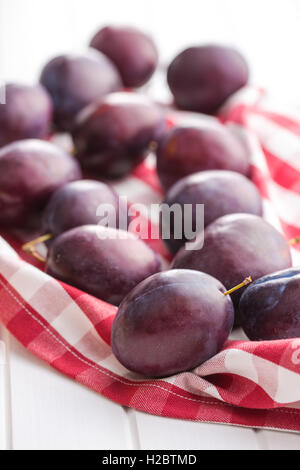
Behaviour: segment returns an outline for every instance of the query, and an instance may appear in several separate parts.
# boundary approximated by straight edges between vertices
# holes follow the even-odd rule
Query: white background
[[[287,100],[300,105],[300,0],[294,0],[70,0],[0,0],[0,78],[4,80],[30,83],[37,80],[42,66],[48,59],[57,54],[84,50],[94,32],[101,26],[109,23],[135,25],[151,33],[157,42],[161,55],[161,63],[167,64],[179,50],[191,45],[209,42],[221,42],[236,46],[245,54],[251,66],[251,80],[254,84],[265,87],[283,101]],[[57,373],[28,353],[0,327],[0,448],[29,449],[71,449],[158,448],[181,449],[195,448],[202,449],[257,449],[300,448],[300,435],[182,421],[156,417],[125,409]]]
[[[190,45],[208,42],[221,42],[236,46],[246,55],[251,67],[251,81],[257,85],[264,86],[282,98],[300,104],[300,0],[294,0],[56,0],[0,0],[0,78],[10,80],[32,82],[38,78],[41,66],[51,57],[60,53],[83,50],[96,30],[101,26],[109,23],[118,24],[132,24],[150,32],[157,42],[163,63],[169,62],[178,51]]]

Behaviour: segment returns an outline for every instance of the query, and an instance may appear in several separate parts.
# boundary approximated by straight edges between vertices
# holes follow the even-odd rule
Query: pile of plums
[[[7,84],[5,105],[0,105],[0,224],[6,230],[30,227],[33,220],[39,220],[40,237],[23,245],[25,249],[44,261],[47,274],[119,307],[112,329],[111,343],[113,351],[122,364],[132,371],[149,376],[160,377],[192,369],[218,353],[226,341],[234,324],[241,325],[251,340],[268,340],[300,336],[300,269],[292,268],[290,245],[277,230],[262,218],[263,209],[260,194],[251,181],[251,165],[247,149],[236,133],[214,117],[226,100],[248,82],[248,65],[239,52],[229,47],[214,45],[191,47],[178,54],[170,64],[165,75],[174,101],[168,107],[153,101],[140,88],[150,80],[158,65],[158,51],[152,39],[136,28],[106,26],[95,34],[86,53],[79,55],[64,54],[53,58],[43,68],[38,85]],[[169,270],[163,271],[161,259],[143,240],[126,230],[117,217],[111,222],[102,223],[98,210],[109,206],[119,215],[121,200],[110,184],[112,180],[125,177],[154,150],[157,158],[157,174],[165,194],[162,206],[183,208],[188,204],[192,209],[178,220],[160,214],[161,233],[165,227],[171,236],[164,241],[174,257]],[[53,133],[68,133],[72,138],[74,150],[72,155],[51,142]],[[186,246],[187,238],[176,236],[187,224],[196,230],[192,250]],[[204,227],[197,233],[197,204],[204,204]],[[43,259],[36,250],[36,244],[47,240],[47,258]],[[194,113],[194,120],[186,120],[187,111]],[[126,227],[131,219],[126,215]],[[254,282],[247,287],[250,277]]]

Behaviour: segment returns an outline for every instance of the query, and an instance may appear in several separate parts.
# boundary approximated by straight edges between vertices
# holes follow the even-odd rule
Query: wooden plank
[[[300,450],[300,433],[293,433],[276,431],[262,430],[257,430],[257,436],[260,443],[261,448],[265,450]]]
[[[6,449],[6,356],[5,345],[4,341],[0,338],[0,450]]]
[[[127,413],[128,419],[128,434],[130,439],[130,443],[129,448],[133,450],[140,450],[142,449],[140,441],[139,431],[137,425],[136,415],[136,411],[134,409],[130,408],[125,408]]]
[[[206,450],[259,450],[260,446],[254,430],[246,428],[215,424],[195,422],[165,418],[150,415],[139,412],[135,413],[140,445],[142,449],[167,449],[185,450],[189,449]]]
[[[11,439],[11,418],[10,395],[9,370],[8,353],[8,335],[4,328],[0,324],[0,450],[6,450],[11,449],[12,444]]]
[[[14,449],[40,450],[51,449],[126,449],[131,447],[131,439],[127,414],[123,408],[60,374],[36,358],[20,345],[16,340],[12,338],[10,358],[12,399],[12,424]]]

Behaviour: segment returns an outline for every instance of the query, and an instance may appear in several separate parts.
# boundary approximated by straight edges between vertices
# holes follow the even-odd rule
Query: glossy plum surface
[[[196,232],[196,218],[197,214],[196,207],[197,204],[204,204],[204,227],[205,227],[221,216],[233,213],[251,213],[257,215],[262,215],[262,201],[256,186],[246,177],[236,172],[221,170],[209,170],[190,175],[180,180],[170,189],[165,198],[164,203],[171,208],[175,204],[179,204],[182,209],[182,218],[175,222],[171,217],[170,233],[172,237],[168,240],[164,240],[167,245],[174,254],[185,244],[186,239],[175,239],[174,233],[180,227],[183,234],[185,224],[191,226],[193,231]],[[169,218],[162,216],[162,232],[164,228],[163,224],[169,222]],[[184,210],[187,204],[192,206],[192,212]]]
[[[106,56],[95,50],[90,50],[84,55],[63,55],[56,57],[46,64],[42,72],[40,80],[49,92],[52,98],[54,105],[54,121],[56,126],[59,131],[69,131],[72,129],[77,113],[85,107],[96,100],[100,99],[107,94],[122,88],[122,82],[119,74],[115,66]]]
[[[30,86],[10,83],[5,86],[5,104],[0,104],[0,147],[15,141],[32,138],[38,138],[42,139],[48,136],[50,133],[52,122],[53,106],[50,96],[45,88],[40,85]]]
[[[91,42],[90,45],[104,54],[111,59],[118,69],[121,75],[124,85],[128,87],[139,87],[148,81],[156,68],[158,60],[158,54],[157,49],[152,39],[141,31],[132,27],[120,27],[106,26],[96,33]]]
[[[54,239],[49,248],[46,265],[46,272],[58,279],[74,286],[107,302],[118,305],[125,296],[141,281],[151,275],[161,270],[161,261],[152,249],[141,240],[125,231],[93,225],[77,227],[61,234]]]
[[[246,277],[251,276],[255,280],[265,275],[281,269],[289,268],[292,263],[290,249],[288,244],[276,229],[260,217],[248,214],[234,214],[221,217],[209,225],[204,232],[204,245],[202,249],[188,250],[182,248],[175,257],[172,268],[179,269],[195,269],[211,275],[220,280],[228,290],[242,282]],[[238,303],[244,289],[243,287],[232,294],[232,299],[236,309],[236,323],[239,324]],[[198,234],[200,244],[202,240],[202,234]]]
[[[241,54],[236,50],[226,46],[208,45],[209,46],[191,47],[185,50],[176,56],[169,66],[167,76],[169,87],[174,96],[174,100],[178,107],[188,110],[211,114],[216,112],[232,94],[247,84],[249,73],[247,63]]]
[[[103,177],[114,178],[125,176],[148,155],[150,144],[160,136],[164,128],[164,121],[161,110],[145,97],[139,94],[122,92],[110,94],[100,103],[95,105],[84,111],[79,117],[77,126],[74,130],[73,135],[78,157],[83,167],[90,171],[94,171]]]
[[[49,198],[54,191],[68,182],[81,178],[81,172],[77,161],[71,156],[53,144],[44,141],[32,139],[28,139],[9,144],[0,150],[0,225],[21,226],[26,225],[28,217],[34,212],[42,208],[47,202]]]
[[[51,197],[45,209],[43,216],[43,226],[46,233],[50,232],[55,236],[72,228],[79,226],[91,224],[97,225],[101,220],[101,215],[97,211],[99,207],[105,205],[111,216],[111,220],[113,228],[118,228],[119,216],[119,199],[117,193],[110,187],[106,184],[98,181],[88,180],[82,180],[69,183],[58,189]],[[113,217],[112,211],[116,215]]]
[[[190,126],[176,127],[169,131],[159,144],[157,151],[157,165],[158,175],[163,187],[167,190],[180,179],[188,175],[201,171],[218,169],[235,171],[245,175],[249,174],[249,163],[246,151],[236,137],[224,126],[218,123],[208,124],[204,123],[198,125]]]
[[[114,353],[121,363],[130,370],[147,376],[162,377],[192,369],[204,362],[217,353],[222,347],[227,339],[233,325],[234,313],[233,305],[230,297],[223,294],[225,290],[224,286],[214,278],[203,273],[187,270],[172,270],[154,275],[139,284],[123,301],[120,306],[112,328],[111,344]]]
[[[239,308],[241,319],[241,324],[245,332],[249,339],[257,341],[264,340],[273,340],[289,338],[300,337],[300,268],[296,267],[289,269],[279,271],[263,277],[257,280],[247,288],[240,299]]]

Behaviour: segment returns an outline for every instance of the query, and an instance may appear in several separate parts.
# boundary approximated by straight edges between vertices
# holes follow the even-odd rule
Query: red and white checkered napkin
[[[26,348],[61,372],[118,403],[157,415],[202,421],[300,431],[300,339],[265,342],[229,341],[220,353],[194,370],[164,379],[156,380],[147,379],[127,371],[113,356],[109,344],[111,327],[116,308],[76,289],[53,279],[20,257],[20,240],[6,235],[0,239],[0,319],[8,329]],[[237,132],[251,151],[253,166],[253,177],[265,199],[266,217],[282,228],[288,239],[300,233],[300,111],[281,112],[272,110],[263,94],[251,89],[247,89],[234,97],[223,110],[222,117],[225,123]],[[134,202],[152,203],[161,200],[161,192],[151,159],[140,166],[129,179],[116,185],[117,190]],[[151,240],[151,245],[167,259],[169,255],[160,240]],[[157,220],[152,220],[152,228],[157,229]],[[294,250],[295,262],[299,253]]]

